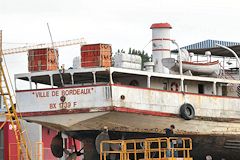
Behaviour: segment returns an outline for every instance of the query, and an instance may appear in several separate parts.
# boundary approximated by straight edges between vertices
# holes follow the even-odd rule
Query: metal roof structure
[[[204,55],[206,51],[210,51],[212,55],[216,56],[233,57],[234,57],[232,53],[231,53],[227,50],[216,46],[216,44],[220,44],[226,46],[230,48],[236,52],[239,57],[240,55],[240,42],[232,42],[216,40],[211,40],[209,39],[196,43],[186,46],[180,48],[183,49],[187,49],[189,53],[190,52],[194,52],[192,53],[197,54]],[[175,50],[171,52],[177,52],[177,50]]]

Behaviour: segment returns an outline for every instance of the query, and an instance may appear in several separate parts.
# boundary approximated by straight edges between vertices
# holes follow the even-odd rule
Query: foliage
[[[147,55],[149,54],[147,53],[143,50],[142,51],[140,50],[129,48],[128,53],[128,54],[139,55],[142,59],[142,67],[143,69],[143,65],[146,61],[147,62],[151,61],[151,56]],[[119,50],[121,49],[118,49],[117,53],[126,53],[123,49]]]

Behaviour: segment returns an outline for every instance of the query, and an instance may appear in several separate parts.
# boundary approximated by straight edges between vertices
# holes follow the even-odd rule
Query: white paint
[[[114,106],[131,108],[134,109],[146,110],[151,111],[162,112],[166,113],[179,114],[180,106],[186,102],[192,104],[195,110],[197,116],[207,117],[222,118],[233,118],[240,119],[240,103],[239,98],[229,98],[209,96],[204,95],[192,94],[186,94],[170,92],[151,90],[146,89],[134,88],[122,87],[114,86],[112,87],[113,101]],[[126,96],[124,102],[118,98],[122,95]]]
[[[108,101],[109,95],[107,95],[109,88],[108,86],[98,86],[96,87],[78,87],[70,88],[58,89],[36,90],[20,92],[17,92],[16,99],[17,99],[18,111],[23,112],[27,112],[32,111],[30,112],[47,111],[53,111],[65,109],[70,109],[93,108],[98,107],[107,106],[111,105],[109,99]],[[65,101],[63,103],[61,100],[62,95],[63,96],[65,97]]]
[[[77,70],[65,71],[70,72],[102,71],[111,70],[108,72],[115,74],[121,73],[120,77],[113,79],[124,85],[128,85],[133,80],[138,80],[140,87],[118,86],[110,86],[107,84],[99,86],[77,86],[71,86],[71,88],[23,91],[17,92],[17,104],[20,112],[31,112],[54,111],[63,110],[59,105],[61,104],[60,97],[65,93],[71,91],[75,93],[78,89],[88,94],[72,94],[66,96],[66,102],[72,105],[66,110],[83,109],[89,109],[89,113],[83,113],[75,114],[70,116],[65,114],[60,115],[29,117],[27,118],[40,123],[44,122],[51,126],[56,125],[56,127],[61,129],[66,126],[65,130],[85,130],[101,128],[106,123],[113,128],[117,127],[127,127],[127,129],[134,131],[139,128],[144,130],[147,125],[143,121],[149,122],[151,119],[163,123],[161,126],[158,124],[148,126],[148,129],[153,129],[158,125],[160,128],[169,126],[173,121],[185,131],[196,132],[203,134],[222,134],[227,133],[232,134],[236,131],[240,133],[239,127],[240,113],[240,103],[239,98],[209,96],[213,93],[212,87],[213,83],[217,81],[217,85],[224,83],[234,83],[238,85],[239,81],[235,80],[220,79],[207,77],[189,76],[182,75],[187,85],[187,90],[196,94],[196,88],[191,86],[197,86],[198,82],[204,83],[206,90],[205,94],[210,95],[191,94],[178,92],[160,91],[155,89],[165,89],[163,83],[167,83],[169,91],[169,86],[173,81],[180,82],[180,76],[153,72],[140,71],[111,67],[104,70],[99,68],[84,70]],[[123,107],[133,109],[174,114],[179,114],[180,107],[184,102],[193,104],[197,116],[202,117],[225,118],[232,118],[237,119],[233,122],[222,122],[197,120],[186,121],[181,118],[170,119],[165,117],[144,115],[134,114],[135,118],[131,117],[123,116],[125,113],[116,113],[120,118],[116,120],[119,117],[114,117],[114,112],[100,110],[103,107]],[[15,75],[17,77],[25,76],[45,74],[41,72],[40,73]],[[147,82],[147,77],[151,77],[151,85],[152,89],[145,87],[149,86]],[[128,123],[120,122],[119,119],[132,121]],[[205,123],[210,125],[200,127],[198,126]],[[122,95],[126,96],[124,100],[120,99]],[[86,92],[87,89],[91,89],[91,92]],[[216,127],[209,130],[209,127]],[[76,106],[72,106],[76,101]],[[190,124],[193,128],[189,129]],[[50,104],[56,104],[51,106]]]
[[[144,66],[145,71],[152,72],[154,71],[154,62],[146,62],[145,61]]]
[[[170,58],[170,51],[154,51],[154,50],[159,49],[168,49],[170,50],[170,43],[171,43],[169,39],[170,39],[170,28],[153,28],[152,31],[152,49],[153,49],[152,55],[153,61],[155,64],[155,72],[165,73],[169,73],[169,69],[165,68],[162,63],[162,59],[165,58]],[[155,40],[158,39],[160,40]]]
[[[61,92],[74,89],[90,89],[92,90],[90,94],[71,95],[66,95],[66,105],[70,103],[70,106],[65,108],[71,110],[75,109],[88,108],[93,108],[92,112],[99,112],[98,107],[109,107],[113,106],[120,107],[124,107],[134,109],[168,113],[175,114],[179,114],[180,106],[184,103],[188,103],[192,104],[195,109],[196,116],[220,118],[231,118],[240,119],[240,102],[238,98],[229,98],[210,96],[194,94],[186,94],[153,90],[137,88],[132,88],[121,86],[112,86],[112,99],[108,96],[109,92],[109,86],[98,86],[96,87],[90,87],[63,89],[36,91],[17,92],[17,101],[18,107],[21,112],[55,111],[62,109],[61,105],[62,103],[60,100]],[[44,93],[49,92],[49,97],[45,97],[37,98],[36,95],[38,93]],[[57,92],[60,94],[57,96],[50,96],[51,94],[55,94]],[[121,95],[125,96],[125,100],[121,100]],[[51,106],[51,104],[56,104],[55,106]]]
[[[141,66],[142,60],[140,56],[139,55],[135,55],[123,53],[118,53],[117,55],[116,53],[113,59],[114,59],[114,67],[123,68],[133,69],[137,70],[141,70],[142,67]]]

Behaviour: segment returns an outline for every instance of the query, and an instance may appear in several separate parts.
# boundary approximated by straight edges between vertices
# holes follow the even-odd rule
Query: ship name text
[[[84,95],[91,94],[93,90],[93,88],[81,88],[83,89],[77,88],[79,89],[68,89],[60,90],[44,91],[39,91],[31,93],[34,94],[36,98],[42,98],[51,97],[66,96],[82,95]]]

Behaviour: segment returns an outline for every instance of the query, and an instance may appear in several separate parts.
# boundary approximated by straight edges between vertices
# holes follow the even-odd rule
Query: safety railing
[[[17,144],[19,143],[9,143],[9,160],[29,160],[26,150],[23,150],[21,146],[25,144],[21,143]]]
[[[27,157],[27,152],[23,150],[22,149],[21,145],[23,145],[22,143],[18,145],[18,143],[9,143],[9,160],[29,160],[28,155]],[[35,151],[33,156],[30,157],[34,157],[34,160],[43,160],[44,158],[44,147],[43,142],[36,142],[35,145]]]
[[[126,159],[130,159],[130,157],[134,157],[134,159],[138,159],[143,158],[143,154],[141,153],[144,153],[144,143],[145,143],[144,139],[136,139],[132,140],[125,140],[124,142],[125,144],[124,149],[126,156],[125,155]]]
[[[44,159],[44,149],[43,151],[44,147],[44,146],[43,142],[36,142],[35,145],[35,158],[36,160],[40,160]]]
[[[100,160],[107,160],[112,158],[112,157],[116,158],[120,160],[175,160],[179,159],[184,160],[192,160],[192,157],[190,156],[190,152],[192,149],[192,140],[189,138],[176,137],[172,137],[170,138],[150,138],[144,139],[122,140],[115,140],[105,141],[101,142],[100,149]]]
[[[191,159],[190,154],[191,149],[192,151],[192,140],[189,138],[172,137],[170,138],[150,138],[145,140],[145,148],[146,146],[145,153],[145,159],[152,159],[156,158],[163,159],[169,159],[182,158],[185,160],[189,160]]]

